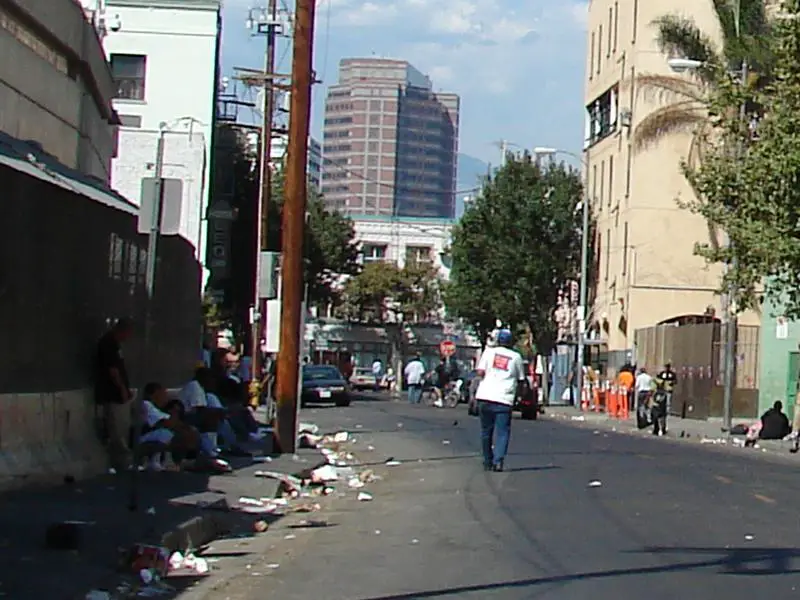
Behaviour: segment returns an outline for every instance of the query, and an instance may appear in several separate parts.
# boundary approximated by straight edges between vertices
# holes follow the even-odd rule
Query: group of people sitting
[[[148,383],[143,390],[144,410],[142,430],[139,442],[139,456],[148,457],[147,467],[153,471],[165,469],[165,457],[171,457],[173,466],[182,466],[188,459],[190,468],[220,472],[230,471],[230,465],[219,457],[222,453],[231,456],[250,456],[241,446],[241,440],[258,440],[262,437],[259,425],[248,405],[246,385],[237,379],[230,365],[224,364],[225,354],[219,353],[219,362],[211,367],[198,366],[193,379],[182,388],[176,398],[171,398],[164,386],[156,382]]]

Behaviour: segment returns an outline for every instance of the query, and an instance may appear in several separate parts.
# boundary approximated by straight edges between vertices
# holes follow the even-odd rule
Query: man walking
[[[419,354],[416,354],[414,358],[407,364],[404,370],[404,375],[406,380],[406,384],[408,388],[408,399],[410,404],[420,404],[422,393],[422,386],[426,370]]]
[[[516,396],[523,394],[528,383],[521,354],[511,349],[513,338],[510,330],[504,329],[497,333],[497,346],[486,350],[481,357],[476,371],[481,380],[476,392],[479,409],[484,470],[502,471],[509,444],[512,412]]]

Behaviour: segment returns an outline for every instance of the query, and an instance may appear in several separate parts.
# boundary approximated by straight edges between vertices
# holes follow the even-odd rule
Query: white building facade
[[[211,162],[218,79],[221,30],[221,0],[82,0],[85,7],[101,17],[95,19],[103,39],[103,45],[118,89],[114,105],[122,124],[119,135],[119,151],[112,167],[112,186],[134,203],[140,204],[142,177],[154,176],[157,143],[163,123],[165,128],[164,161],[163,176],[182,179],[181,234],[194,245],[199,263],[206,264],[206,237],[205,217],[210,195]]]
[[[448,279],[450,271],[443,258],[450,243],[454,221],[449,219],[427,218],[383,218],[378,216],[368,219],[354,219],[354,227],[356,239],[361,245],[362,259],[365,263],[379,261],[392,261],[402,267],[410,260],[430,263],[437,267],[443,278]]]

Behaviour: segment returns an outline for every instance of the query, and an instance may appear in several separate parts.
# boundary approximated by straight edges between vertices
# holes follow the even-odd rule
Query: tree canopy
[[[437,269],[433,264],[425,262],[409,262],[402,268],[393,262],[386,261],[368,262],[358,274],[348,279],[343,288],[340,309],[341,315],[353,321],[370,322],[385,322],[389,316],[393,316],[395,321],[406,320],[413,318],[424,320],[432,315],[441,305],[440,287],[440,277]]]
[[[309,302],[315,304],[327,303],[335,299],[339,276],[358,274],[359,266],[358,261],[359,249],[352,221],[346,216],[336,211],[326,209],[323,198],[313,186],[309,185],[308,189],[306,237],[304,241],[305,271]],[[269,221],[270,225],[270,247],[275,251],[280,251],[280,216],[283,203],[284,178],[283,169],[277,169],[272,178],[272,195],[273,205]]]
[[[776,58],[770,42],[774,27],[768,17],[765,0],[713,0],[713,6],[721,31],[721,43],[717,43],[690,18],[676,14],[663,15],[650,23],[656,30],[656,41],[660,50],[668,57],[682,57],[700,61],[702,65],[691,79],[683,76],[645,73],[636,77],[633,82],[639,94],[657,101],[658,106],[639,122],[634,131],[634,142],[637,148],[642,149],[672,134],[689,132],[693,134],[693,142],[688,151],[689,161],[700,161],[703,148],[699,142],[704,139],[709,125],[710,97],[720,81],[728,79],[728,73],[739,70],[745,60],[748,64],[751,75],[748,84],[758,88],[770,80]]]
[[[687,206],[728,234],[729,244],[724,246],[698,245],[697,252],[711,262],[724,262],[731,266],[723,280],[723,288],[733,290],[736,311],[756,308],[761,298],[758,290],[765,281],[766,291],[783,303],[786,316],[800,317],[800,153],[800,62],[800,1],[792,0],[783,7],[789,18],[777,20],[772,49],[775,59],[772,81],[761,90],[744,89],[732,83],[718,88],[711,99],[715,130],[705,138],[709,150],[702,164],[697,167],[685,165],[685,172],[700,197]],[[749,120],[741,120],[737,108],[750,100],[762,108],[755,133]]]
[[[497,318],[512,327],[525,327],[532,337],[531,341],[541,348],[549,348],[555,340],[554,312],[560,291],[578,275],[580,254],[582,183],[579,173],[563,164],[551,164],[542,168],[528,155],[517,157],[509,155],[506,164],[486,181],[480,195],[468,209],[454,230],[451,248],[452,266],[450,282],[445,289],[444,299],[448,312],[470,324],[483,339],[494,328]]]

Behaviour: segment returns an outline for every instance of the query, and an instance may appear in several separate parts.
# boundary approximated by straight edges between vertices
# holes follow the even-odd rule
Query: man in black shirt
[[[132,402],[132,394],[130,390],[130,384],[121,346],[133,335],[133,324],[130,320],[122,318],[106,333],[98,341],[95,358],[95,401],[102,410],[104,435],[113,468],[128,468],[131,463],[131,455],[128,442],[131,424]]]

